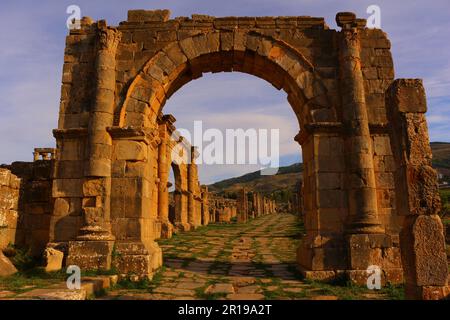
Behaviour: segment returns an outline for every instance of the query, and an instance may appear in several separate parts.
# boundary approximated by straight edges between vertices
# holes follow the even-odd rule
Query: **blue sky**
[[[424,78],[428,100],[428,120],[431,141],[450,141],[450,2],[446,0],[425,1],[329,0],[248,0],[206,1],[202,0],[124,1],[117,0],[67,1],[9,1],[1,0],[0,8],[0,163],[9,163],[16,160],[31,161],[33,147],[54,146],[51,130],[57,126],[61,76],[66,28],[66,8],[71,4],[79,5],[83,16],[106,20],[113,25],[125,20],[129,9],[171,9],[172,17],[187,16],[197,13],[219,16],[252,16],[307,15],[325,17],[327,23],[332,29],[336,27],[334,20],[335,14],[340,11],[354,11],[360,17],[367,18],[366,8],[374,3],[381,8],[382,27],[391,40],[395,66],[396,78]],[[262,80],[251,76],[237,73],[220,73],[203,77],[186,85],[169,100],[164,111],[176,115],[178,127],[189,128],[193,120],[203,120],[207,127],[268,127],[281,127],[281,164],[287,164],[300,160],[300,147],[291,139],[298,129],[284,94]],[[255,170],[252,166],[216,166],[212,168],[200,168],[202,182],[209,182]]]

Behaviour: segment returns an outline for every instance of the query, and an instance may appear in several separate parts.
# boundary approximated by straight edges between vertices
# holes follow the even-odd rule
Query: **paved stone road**
[[[387,298],[386,293],[365,292],[354,288],[350,290],[312,282],[302,281],[296,271],[295,264],[295,254],[301,229],[298,219],[290,214],[274,214],[255,219],[246,224],[218,224],[200,228],[192,232],[178,234],[171,239],[159,241],[164,253],[164,267],[154,278],[151,283],[127,287],[108,292],[102,299],[250,299],[324,299],[353,298],[374,299]]]

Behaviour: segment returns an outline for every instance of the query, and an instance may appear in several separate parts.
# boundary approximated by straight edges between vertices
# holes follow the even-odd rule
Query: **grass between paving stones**
[[[281,279],[272,277],[273,278],[269,278],[272,282],[263,282],[259,279],[256,280],[256,284],[260,286],[262,290],[262,294],[263,294],[266,300],[294,299],[304,299],[308,296],[306,290],[302,288],[301,292],[296,292],[284,291],[284,289],[291,288],[287,285],[282,283]],[[278,288],[274,290],[268,290],[268,288],[274,286]]]
[[[228,238],[226,243],[225,245],[219,252],[216,256],[215,259],[211,265],[208,270],[208,274],[212,274],[216,270],[220,270],[224,272],[224,273],[228,273],[230,270],[232,266],[230,262],[230,259],[233,246],[233,242],[239,238],[239,236],[233,236],[229,238]]]
[[[379,290],[370,290],[366,287],[352,284],[352,283],[343,281],[339,282],[330,283],[318,281],[306,280],[305,278],[304,282],[311,286],[314,291],[309,290],[308,298],[319,295],[332,295],[337,297],[342,300],[363,300],[368,298],[364,297],[364,294],[379,294],[380,298],[392,300],[404,300],[404,289],[403,285],[393,285],[389,284],[383,287]]]
[[[194,290],[196,298],[204,300],[217,300],[221,298],[227,297],[227,293],[222,292],[214,293],[206,293],[206,289],[211,285],[213,285],[219,283],[228,283],[229,281],[230,280],[224,277],[218,277],[220,278],[206,280],[207,281],[204,286],[197,288]]]
[[[0,290],[5,290],[14,292],[18,294],[29,291],[35,289],[48,287],[66,280],[67,276],[65,270],[54,272],[47,272],[42,268],[35,268],[28,270],[24,271],[20,271],[13,275],[6,277],[0,277]]]
[[[158,287],[161,283],[163,279],[163,274],[166,270],[165,265],[156,272],[151,281],[147,278],[142,279],[138,281],[131,281],[129,277],[121,280],[111,289],[114,290],[119,290],[124,289],[122,290],[140,291],[144,290],[148,292],[152,293],[154,289]]]

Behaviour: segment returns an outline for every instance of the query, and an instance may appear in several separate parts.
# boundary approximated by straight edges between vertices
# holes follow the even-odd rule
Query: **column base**
[[[450,285],[442,286],[413,286],[405,285],[405,294],[408,300],[446,300],[450,299]]]
[[[172,237],[174,229],[174,226],[168,221],[162,221],[161,224],[161,238],[164,239],[168,239]]]
[[[175,227],[174,225],[176,231],[179,232],[186,232],[191,230],[192,229],[190,224],[188,223],[175,223]]]
[[[344,240],[340,237],[336,236],[306,235],[302,240],[297,250],[297,262],[302,270],[318,271],[322,271],[345,270],[347,267],[347,257]]]
[[[347,234],[383,234],[386,232],[385,231],[383,227],[378,221],[376,218],[371,218],[361,217],[360,219],[356,218],[351,223],[347,225],[345,229]]]
[[[139,279],[147,279],[151,280],[156,270],[162,266],[162,250],[155,241],[146,246],[142,242],[134,241],[136,242],[130,241],[128,242],[116,242],[116,245],[113,260],[113,267],[117,269],[122,278],[135,277]]]
[[[344,240],[338,237],[327,237],[318,235],[310,238],[305,237],[297,251],[298,268],[300,272],[305,278],[314,280],[327,281],[345,280],[360,285],[367,285],[367,280],[370,274],[367,270],[369,266],[378,266],[381,270],[381,284],[391,283],[396,284],[403,283],[403,271],[401,263],[400,252],[398,237],[394,237],[384,234],[359,234],[347,236]]]
[[[79,267],[83,270],[108,270],[111,268],[112,256],[114,241],[69,241],[68,246],[68,255],[66,261],[66,266],[75,265]]]
[[[298,269],[300,273],[305,279],[328,282],[340,281],[345,282],[350,282],[356,285],[366,286],[367,284],[368,274],[366,270],[307,270],[300,266],[299,265]],[[381,277],[381,285],[384,286],[389,283],[392,284],[403,284],[403,269],[399,268],[394,268],[387,270],[382,270]]]

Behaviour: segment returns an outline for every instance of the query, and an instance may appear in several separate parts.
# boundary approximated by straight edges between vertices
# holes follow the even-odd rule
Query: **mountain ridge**
[[[295,163],[287,166],[280,167],[277,174],[269,176],[261,175],[261,170],[252,172],[236,177],[225,179],[208,185],[210,191],[226,196],[234,197],[236,192],[244,187],[250,191],[258,191],[267,194],[281,192],[285,191],[289,192],[293,192],[299,185],[303,168],[303,163]],[[440,174],[444,176],[444,180],[450,182],[450,143],[446,142],[430,142],[433,155],[433,166]]]

